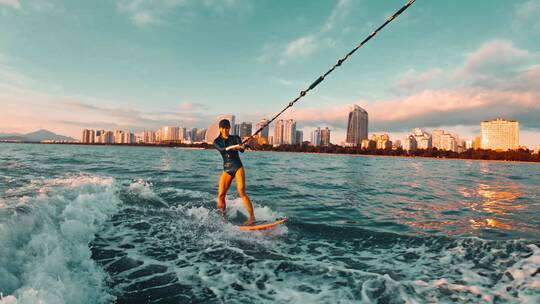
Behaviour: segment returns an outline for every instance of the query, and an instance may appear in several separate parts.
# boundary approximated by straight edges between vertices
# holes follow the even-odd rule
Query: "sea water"
[[[360,303],[423,303],[427,302],[498,303],[540,303],[540,164],[409,158],[396,158],[266,152],[246,152],[242,156],[247,178],[247,192],[254,204],[256,218],[270,220],[284,216],[290,220],[286,225],[271,231],[255,233],[241,231],[229,221],[224,221],[216,210],[217,183],[221,172],[221,156],[215,151],[144,147],[10,144],[0,145],[0,303]],[[234,183],[227,197],[228,217],[236,220],[245,218],[245,210]]]

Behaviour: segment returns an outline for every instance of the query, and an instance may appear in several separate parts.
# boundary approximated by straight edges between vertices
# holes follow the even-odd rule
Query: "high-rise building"
[[[251,136],[252,132],[252,123],[250,122],[242,122],[239,126],[238,132],[237,134],[241,137],[239,138],[243,139],[246,137],[247,137]]]
[[[95,143],[95,131],[92,129],[84,129],[83,132],[82,139],[82,143],[88,144],[92,144]]]
[[[284,121],[282,120],[277,120],[275,123],[274,129],[273,142],[274,145],[278,145],[283,144],[284,123]]]
[[[372,149],[376,149],[377,147],[377,142],[373,140],[367,139],[363,139],[360,145],[361,149],[371,150]]]
[[[417,128],[413,130],[413,134],[412,135],[414,138],[416,142],[416,149],[428,149],[432,147],[432,138],[430,134],[426,132],[419,128]]]
[[[141,137],[142,142],[145,143],[153,143],[157,142],[156,137],[156,133],[153,131],[143,131]]]
[[[295,140],[295,144],[302,144],[303,142],[303,131],[301,130],[296,130]]]
[[[465,141],[465,149],[469,150],[470,149],[475,149],[475,141],[470,139]]]
[[[432,146],[433,148],[442,149],[442,138],[443,134],[445,134],[444,130],[437,129],[432,131]]]
[[[321,144],[321,130],[319,126],[318,128],[311,132],[311,145],[316,146],[322,145]]]
[[[159,141],[162,142],[178,142],[180,139],[180,129],[179,127],[171,126],[164,126],[159,129]]]
[[[330,130],[328,127],[324,127],[326,128],[320,130],[320,144],[323,146],[329,146],[330,144]]]
[[[391,142],[388,134],[376,135],[378,134],[372,134],[372,136],[371,141],[375,142],[375,145],[376,149],[391,149],[392,147],[392,140]]]
[[[364,109],[357,105],[354,105],[349,114],[348,120],[346,140],[347,145],[356,146],[360,144],[362,139],[368,139],[368,113]]]
[[[255,131],[260,129],[261,127],[265,125],[267,126],[265,127],[264,127],[258,135],[261,137],[266,138],[264,139],[268,140],[269,132],[269,126],[266,124],[270,121],[267,119],[263,119],[256,125],[256,129]]]
[[[122,144],[124,139],[124,135],[122,130],[115,130],[114,135],[114,143],[117,144]]]
[[[443,130],[434,130],[432,133],[432,147],[437,149],[442,150],[457,152],[458,150],[458,137],[449,133],[447,133]]]
[[[448,133],[444,133],[443,135],[442,133],[441,140],[440,149],[448,151],[457,152],[458,152],[458,143],[456,139],[453,135]]]
[[[206,129],[202,128],[201,129],[197,129],[197,141],[195,142],[200,142],[204,141],[206,133]]]
[[[501,118],[498,118],[494,120],[481,122],[481,149],[504,150],[519,149],[519,122],[506,120]]]
[[[135,142],[135,136],[130,130],[126,130],[123,134],[123,138],[122,143],[127,144],[134,144]]]
[[[215,120],[207,129],[206,131],[205,140],[203,140],[207,143],[213,143],[213,142],[219,135],[219,123],[222,119],[226,119],[229,120],[231,127],[231,131],[230,129],[231,134],[235,134],[233,128],[235,124],[235,116],[233,115],[219,115]]]
[[[294,144],[296,141],[296,122],[291,119],[285,120],[277,120],[274,129],[274,145],[289,144]]]
[[[283,135],[283,143],[286,144],[292,144],[296,143],[296,122],[291,119],[287,119],[289,120],[285,120],[285,125]]]
[[[414,135],[409,135],[408,136],[407,135],[402,143],[402,146],[404,150],[408,151],[417,149],[417,143]]]

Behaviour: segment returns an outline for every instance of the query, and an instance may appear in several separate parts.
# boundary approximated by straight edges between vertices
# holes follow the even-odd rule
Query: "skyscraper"
[[[115,130],[114,135],[114,143],[117,144],[122,144],[123,142],[124,137],[123,132],[122,130]]]
[[[274,129],[274,145],[289,144],[294,144],[296,141],[296,122],[290,118],[286,120],[277,120]]]
[[[457,136],[455,136],[449,133],[447,133],[443,130],[434,130],[432,133],[432,147],[437,149],[442,150],[457,152],[458,142]]]
[[[244,139],[246,137],[251,136],[252,132],[252,123],[250,122],[242,122],[239,126],[239,131],[238,135],[239,135],[241,139]]]
[[[312,130],[311,137],[311,145],[315,146],[319,146],[321,143],[321,130],[319,126],[318,128],[313,131]]]
[[[354,105],[349,114],[348,120],[346,140],[347,145],[354,146],[359,145],[362,140],[368,138],[368,113],[358,105]]]
[[[284,121],[282,120],[277,120],[275,123],[274,130],[273,143],[274,145],[278,145],[283,144],[283,139],[284,125]]]
[[[143,143],[153,143],[157,141],[156,138],[156,133],[153,131],[143,131],[142,134],[141,138]]]
[[[501,118],[490,121],[485,121],[481,122],[481,148],[484,149],[500,150],[519,149],[519,122],[505,120]]]
[[[320,144],[323,146],[329,146],[330,144],[330,130],[328,127],[324,127],[326,128],[320,130]]]
[[[160,128],[158,132],[159,134],[159,141],[162,142],[178,142],[180,139],[180,129],[179,127],[169,126],[165,126],[161,128]]]
[[[88,144],[92,144],[95,143],[95,133],[93,129],[84,129],[83,132],[82,139],[82,143]]]
[[[419,149],[427,149],[432,147],[432,138],[430,134],[426,132],[419,128],[417,128],[413,130],[413,134],[412,135],[414,138],[416,142],[416,148]]]
[[[267,140],[268,140],[269,132],[269,126],[267,125],[264,129],[263,128],[259,134],[259,136],[264,138]],[[256,125],[256,129],[255,131],[262,127],[264,125],[268,123],[268,119],[263,119]]]
[[[302,144],[303,142],[303,131],[301,130],[296,130],[295,139],[295,144]]]

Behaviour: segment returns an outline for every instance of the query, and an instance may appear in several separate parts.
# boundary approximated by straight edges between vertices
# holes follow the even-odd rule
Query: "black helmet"
[[[229,128],[230,130],[230,124],[229,120],[225,119],[222,119],[219,123],[219,128]]]

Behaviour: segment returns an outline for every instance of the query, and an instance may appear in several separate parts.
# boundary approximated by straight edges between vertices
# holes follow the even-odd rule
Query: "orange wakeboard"
[[[237,226],[241,229],[239,230],[248,231],[258,231],[265,230],[276,227],[288,221],[285,218],[283,219],[279,219],[273,222],[265,221],[256,221],[254,224],[250,225],[243,225]]]

